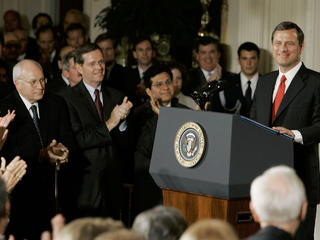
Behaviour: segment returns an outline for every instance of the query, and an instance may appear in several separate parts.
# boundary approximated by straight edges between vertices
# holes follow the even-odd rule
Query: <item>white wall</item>
[[[42,12],[46,13],[50,15],[54,23],[54,24],[58,24],[59,18],[58,12],[59,8],[59,1],[55,0],[0,0],[0,25],[2,28],[3,24],[3,15],[7,10],[12,9],[17,10],[21,14],[23,22],[23,25],[26,29],[31,30],[31,26],[32,18],[37,14],[41,12]]]
[[[89,26],[90,26],[89,32],[89,36],[92,42],[93,41],[94,41],[97,36],[104,31],[98,27],[94,27],[95,18],[99,13],[102,9],[106,8],[106,7],[111,5],[111,0],[84,0],[83,7],[85,15],[86,14],[89,16],[90,20]]]

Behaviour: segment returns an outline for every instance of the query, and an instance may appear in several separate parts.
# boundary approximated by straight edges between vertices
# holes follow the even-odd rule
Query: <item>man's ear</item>
[[[260,221],[260,220],[254,208],[253,209],[252,201],[250,201],[249,206],[251,212],[253,217],[254,221],[259,223]]]
[[[298,220],[302,221],[306,218],[308,203],[305,201],[304,201],[301,207],[300,214],[300,219]]]
[[[149,88],[145,88],[145,91],[150,98],[152,98],[152,93],[150,89]]]
[[[62,68],[62,61],[60,60],[58,60],[58,66],[61,71]]]
[[[83,76],[82,71],[82,66],[80,64],[76,63],[75,66],[77,71]]]

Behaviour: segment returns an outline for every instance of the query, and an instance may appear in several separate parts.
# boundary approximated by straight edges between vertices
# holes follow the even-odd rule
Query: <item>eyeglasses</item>
[[[173,80],[169,79],[164,82],[157,82],[151,85],[158,88],[160,88],[165,85],[165,86],[169,86],[172,85],[172,81]]]
[[[25,82],[31,86],[34,87],[37,85],[38,82],[41,86],[42,85],[47,83],[47,79],[46,78],[42,78],[38,80],[36,80],[28,81],[20,79],[20,80]]]

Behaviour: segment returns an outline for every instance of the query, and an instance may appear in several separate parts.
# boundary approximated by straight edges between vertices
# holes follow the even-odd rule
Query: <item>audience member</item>
[[[188,83],[187,81],[182,90],[187,96],[197,90],[199,90],[205,86],[210,82],[217,80],[223,80],[227,88],[230,84],[230,82],[235,75],[222,69],[219,62],[221,55],[221,48],[220,44],[218,40],[211,37],[200,37],[196,40],[195,49],[195,53],[196,57],[199,67],[194,69],[190,70],[190,77]],[[224,112],[227,110],[224,108],[225,104],[224,94],[223,91],[209,97],[210,103],[210,110],[220,112]]]
[[[104,33],[102,34],[101,34],[96,38],[95,43],[102,51],[106,67],[106,71],[105,76],[103,82],[103,86],[106,85],[107,87],[111,87],[119,90],[125,92],[125,68],[120,65],[116,63],[116,51],[117,45],[116,40],[111,37],[109,33]]]
[[[169,67],[171,70],[173,79],[172,77],[172,79],[174,90],[174,97],[178,99],[179,103],[180,103],[190,108],[191,109],[197,109],[197,105],[194,100],[190,97],[183,94],[181,91],[183,84],[184,81],[187,77],[187,72],[184,66],[178,63],[171,62],[173,63],[169,63]]]
[[[65,98],[69,107],[72,127],[78,143],[84,158],[82,163],[79,162],[80,169],[78,171],[81,184],[78,184],[79,189],[78,202],[80,215],[99,216],[109,216],[118,219],[120,215],[120,210],[122,199],[121,189],[122,177],[122,161],[117,150],[126,140],[128,130],[125,120],[129,113],[132,106],[131,102],[119,92],[113,89],[105,88],[101,89],[101,84],[104,77],[105,70],[105,66],[101,50],[93,44],[89,44],[79,48],[76,51],[76,69],[82,75],[82,80],[75,86],[69,89],[68,93]]]
[[[222,220],[218,219],[206,219],[204,220],[200,220],[191,225],[182,235],[180,239],[181,240],[239,240],[238,236],[237,235],[232,226],[228,223]]]
[[[256,44],[249,42],[245,42],[239,46],[238,51],[238,61],[241,68],[241,72],[234,77],[233,81],[230,81],[230,85],[224,92],[224,107],[228,112],[237,113],[247,117],[249,117],[253,98],[257,83],[259,79],[258,67],[259,63],[260,51]]]
[[[32,20],[32,28],[34,35],[35,36],[40,27],[45,26],[53,26],[53,23],[51,18],[48,14],[44,13],[38,13]]]
[[[73,23],[69,25],[65,32],[66,39],[67,45],[76,48],[80,47],[84,45],[88,42],[88,36],[85,29],[83,25],[79,23]]]
[[[17,238],[25,238],[32,239],[39,238],[42,231],[50,227],[49,222],[55,211],[56,202],[55,199],[55,167],[51,165],[59,165],[65,163],[68,159],[69,151],[67,149],[73,146],[73,138],[66,105],[62,99],[45,91],[45,80],[41,66],[36,62],[32,60],[24,60],[16,64],[13,70],[13,77],[16,90],[7,97],[1,103],[1,113],[7,112],[10,109],[14,109],[16,115],[15,120],[7,127],[10,133],[8,136],[1,153],[6,159],[12,159],[16,156],[19,156],[25,160],[28,165],[28,170],[25,176],[16,186],[12,192],[11,197],[12,207],[10,221],[8,228],[8,233],[12,233]],[[29,220],[32,215],[32,221]],[[67,148],[62,144],[66,144]]]
[[[3,17],[4,23],[4,32],[12,32],[16,30],[17,29],[21,28],[21,18],[20,13],[14,10],[7,10],[4,15]]]
[[[58,65],[59,69],[59,73],[51,83],[52,84],[48,84],[48,88],[59,95],[67,94],[66,93],[66,89],[75,85],[81,80],[81,76],[78,72],[75,67],[74,58],[75,60],[75,52],[73,47],[69,46],[66,46],[60,49],[59,56]]]
[[[27,48],[28,42],[28,37],[27,32],[23,29],[16,29],[14,32],[18,38],[20,43],[19,55],[17,59],[19,61],[24,59],[27,58],[26,55]]]
[[[5,61],[0,59],[0,100],[10,94],[13,89],[12,79],[10,76],[10,70],[6,62]]]
[[[68,10],[64,17],[63,28],[64,32],[66,32],[66,31],[69,26],[70,25],[74,23],[80,23],[85,29],[87,33],[88,31],[88,26],[86,16],[80,10],[76,9],[72,9]]]
[[[56,240],[89,240],[94,238],[102,233],[116,230],[124,228],[124,227],[121,221],[117,221],[110,218],[101,218],[85,217],[87,218],[82,218],[74,220],[65,226],[57,236]]]
[[[151,157],[160,107],[174,107],[187,108],[187,107],[179,103],[176,98],[173,98],[173,94],[172,75],[170,70],[166,65],[160,64],[154,64],[144,73],[144,83],[146,87],[146,92],[149,96],[150,100],[134,110],[134,119],[136,134],[136,150],[134,156],[134,179],[133,202],[133,211],[135,216],[140,212],[162,203],[162,196],[161,189],[156,184],[149,173]]]
[[[246,239],[251,240],[274,240],[293,239],[301,221],[305,218],[307,211],[307,200],[304,185],[293,169],[286,166],[277,166],[267,170],[261,175],[255,178],[251,185],[250,194],[251,197],[250,208],[255,220],[260,223],[261,228],[256,234]]]
[[[38,47],[39,45],[40,55],[34,60],[37,60],[41,65],[45,74],[45,76],[48,80],[49,82],[52,81],[59,71],[57,62],[58,60],[58,56],[57,52],[55,48],[56,38],[54,29],[50,26],[44,26],[40,27],[36,34],[37,41]]]
[[[132,230],[124,229],[117,229],[115,230],[106,232],[101,234],[94,238],[94,240],[143,240],[143,238],[133,231]]]
[[[145,85],[143,79],[143,75],[146,70],[152,65],[152,61],[155,54],[152,43],[150,37],[143,36],[135,40],[133,51],[133,56],[137,63],[137,67],[132,69],[128,69],[126,79],[126,93],[131,101],[133,101],[134,106],[136,107],[142,104],[146,101],[147,97],[145,93]]]
[[[182,234],[187,228],[188,224],[182,214],[176,208],[170,207],[158,206],[141,213],[135,218],[132,228],[132,230],[140,235],[145,240],[178,240]]]
[[[9,69],[11,73],[13,66],[17,63],[18,55],[19,57],[20,44],[18,36],[13,32],[7,32],[6,34],[5,32],[4,39],[3,56],[9,68]]]

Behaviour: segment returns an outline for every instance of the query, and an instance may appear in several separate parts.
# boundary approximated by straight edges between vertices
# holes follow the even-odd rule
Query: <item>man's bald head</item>
[[[19,62],[14,66],[13,71],[13,78],[15,86],[19,94],[22,96],[32,104],[43,98],[44,93],[45,89],[45,81],[46,83],[41,65],[37,62],[32,60],[26,59],[28,60],[23,60]]]

